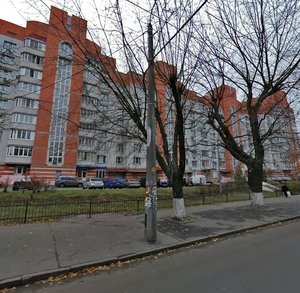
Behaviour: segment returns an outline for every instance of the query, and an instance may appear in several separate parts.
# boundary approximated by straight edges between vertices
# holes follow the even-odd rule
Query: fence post
[[[24,221],[24,225],[26,223],[27,219],[28,207],[29,203],[27,201],[26,203],[25,210]]]
[[[226,193],[226,202],[228,202],[228,193]]]
[[[205,195],[203,194],[202,200],[202,204],[205,205]]]
[[[89,218],[91,218],[92,210],[92,202],[90,199],[89,204]]]
[[[140,200],[138,198],[137,200],[137,214],[139,213],[140,207],[140,203],[139,205]]]

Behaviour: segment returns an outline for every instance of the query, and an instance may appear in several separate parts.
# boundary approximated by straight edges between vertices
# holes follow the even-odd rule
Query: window
[[[213,165],[213,169],[217,169],[217,162],[213,161],[212,163]]]
[[[12,42],[6,41],[4,41],[3,48],[6,49],[13,51],[15,51],[17,48],[17,44]]]
[[[235,106],[231,105],[230,108],[230,112],[231,114],[235,114],[236,113],[236,109]]]
[[[99,178],[104,178],[105,176],[106,171],[104,170],[96,170],[96,177]]]
[[[43,43],[39,41],[31,39],[28,39],[28,38],[24,40],[24,46],[43,51],[45,51],[46,46],[45,43]]]
[[[21,58],[22,61],[26,61],[32,63],[42,66],[43,66],[44,62],[44,58],[43,57],[28,53],[22,53]]]
[[[141,164],[141,158],[139,157],[133,157],[133,163],[139,165]]]
[[[6,155],[9,156],[14,156],[27,157],[31,157],[32,155],[32,147],[14,146],[8,146],[7,148]]]
[[[10,138],[12,139],[29,140],[34,140],[35,133],[33,131],[18,129],[12,129],[10,134]]]
[[[102,163],[106,163],[106,156],[102,155],[97,155],[97,163],[104,164]]]
[[[8,101],[6,100],[0,100],[0,110],[3,110],[7,108]]]
[[[197,161],[192,161],[192,166],[193,168],[197,168]]]
[[[207,150],[202,150],[202,156],[204,157],[208,157],[209,155],[209,151]]]
[[[124,152],[124,144],[122,143],[118,143],[117,146],[117,152],[122,153]]]
[[[40,92],[41,86],[36,84],[24,82],[19,82],[18,84],[18,88],[21,90],[25,91],[29,93],[34,93],[39,94]]]
[[[14,113],[12,116],[12,122],[23,123],[27,124],[31,124],[35,125],[36,123],[36,116],[27,114],[18,113]]]
[[[96,129],[96,125],[93,123],[80,123],[80,126],[79,126],[81,130],[94,130]]]
[[[73,51],[72,46],[68,43],[65,42],[61,44],[59,48],[59,56],[70,59],[74,58],[73,57]]]
[[[116,159],[116,163],[119,164],[123,163],[123,157],[117,156]]]
[[[101,138],[107,138],[107,131],[100,131],[98,137]]]
[[[42,72],[37,70],[32,69],[24,67],[21,67],[20,71],[20,75],[27,76],[40,80],[42,79]]]
[[[140,144],[134,144],[133,148],[134,150],[134,152],[136,152],[140,153],[142,148],[142,145]]]
[[[25,166],[15,166],[15,174],[22,174],[26,173],[27,170]]]
[[[94,154],[90,152],[79,151],[78,154],[78,158],[79,160],[92,161],[94,160]]]
[[[19,97],[17,97],[15,101],[16,106],[25,107],[23,108],[37,109],[38,107],[39,102],[35,100],[27,98]]]
[[[83,103],[87,105],[91,105],[97,107],[99,106],[99,102],[98,98],[92,97],[85,95],[83,95],[82,100]]]
[[[202,167],[205,168],[210,168],[211,166],[210,161],[208,160],[203,160],[202,163]]]
[[[96,119],[97,117],[97,112],[85,109],[81,109],[81,117],[84,118]]]
[[[71,31],[72,25],[72,18],[69,14],[67,17],[67,30],[70,31]]]
[[[101,94],[100,92],[99,100],[101,104],[102,107],[108,107],[109,99],[109,93],[103,92]]]
[[[86,178],[87,176],[87,169],[81,169],[77,171],[77,177],[80,178]]]
[[[0,84],[0,93],[5,94],[10,94],[11,92],[11,87],[8,85]]]
[[[99,142],[98,145],[98,150],[106,150],[107,148],[106,142]]]
[[[94,138],[86,137],[79,137],[79,145],[83,146],[87,146],[92,147],[94,144]]]
[[[9,56],[4,54],[0,54],[0,62],[6,64],[10,65],[14,65],[14,57]]]
[[[85,69],[84,73],[84,77],[86,82],[92,81],[96,81],[99,80],[99,75],[95,70],[89,69]]]
[[[0,69],[0,77],[7,80],[12,80],[13,78],[12,71],[7,70],[3,69]]]
[[[56,76],[56,80],[54,88],[53,107],[53,113],[51,123],[51,131],[49,140],[48,163],[53,164],[62,163],[63,159],[64,152],[65,146],[65,131],[67,123],[66,119],[68,111],[68,103],[70,95],[70,91],[72,71],[72,61],[70,58],[66,59],[66,47],[69,47],[69,51],[73,51],[70,44],[62,43],[59,48],[59,57],[57,63]],[[78,159],[83,159],[89,157],[83,152],[78,152]],[[72,57],[70,54],[68,57]]]

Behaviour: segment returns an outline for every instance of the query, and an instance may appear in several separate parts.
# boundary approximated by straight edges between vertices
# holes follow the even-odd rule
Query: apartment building
[[[93,69],[100,66],[99,58],[105,60],[107,70],[116,71],[116,60],[103,55],[100,47],[86,38],[87,30],[87,21],[68,14],[64,11],[52,6],[48,24],[29,20],[25,28],[0,19],[0,117],[1,121],[0,144],[0,175],[37,175],[52,179],[60,175],[68,175],[82,177],[115,177],[138,178],[145,177],[146,163],[146,145],[136,138],[126,135],[126,130],[134,126],[106,84],[100,82],[99,72]],[[186,177],[196,174],[204,174],[211,178],[217,179],[220,171],[223,176],[228,177],[232,175],[238,163],[229,153],[219,146],[217,134],[206,124],[206,119],[198,116],[208,110],[205,105],[191,99],[190,111],[187,123],[195,124],[186,131],[187,157]],[[298,159],[297,145],[288,138],[278,138],[282,144],[286,145],[289,151],[274,148],[269,151],[266,164],[267,168],[274,173],[284,175],[291,174],[295,167],[291,161],[296,163]],[[241,105],[233,88],[228,87],[221,105],[225,115],[230,115],[236,120],[231,131],[240,133],[247,130],[247,121],[242,125],[239,121],[246,121]],[[129,87],[133,78],[132,73],[122,74]],[[165,117],[171,121],[168,125],[169,140],[172,136],[172,116]],[[250,151],[251,140],[242,142]],[[135,88],[134,95],[139,99],[139,94],[139,90]],[[155,66],[169,66],[161,62],[157,62]],[[162,100],[165,92],[160,90]],[[159,170],[159,177],[164,175]]]

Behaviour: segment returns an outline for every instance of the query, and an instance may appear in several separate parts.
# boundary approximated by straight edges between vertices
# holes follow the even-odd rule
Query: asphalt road
[[[266,228],[199,246],[182,249],[174,253],[154,257],[115,269],[66,281],[60,283],[32,285],[25,287],[18,288],[16,292],[60,292],[84,293],[102,292],[117,293],[121,292],[136,293],[170,293],[186,293],[190,292],[217,293],[221,292],[240,293],[300,293],[300,220],[281,225]]]

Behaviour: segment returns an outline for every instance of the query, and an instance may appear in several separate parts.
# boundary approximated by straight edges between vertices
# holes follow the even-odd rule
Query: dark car
[[[83,186],[83,182],[79,181],[76,177],[66,176],[59,176],[55,181],[55,186],[58,187],[78,187],[82,188]]]
[[[12,188],[13,191],[17,191],[21,189],[26,189],[31,190],[32,188],[32,182],[30,178],[20,178],[18,179],[13,183]]]
[[[160,178],[162,179],[158,179],[157,184],[158,187],[170,187],[171,185],[168,179],[166,178]]]
[[[108,188],[121,188],[125,187],[125,184],[126,180],[121,178],[110,178],[112,179],[107,179],[105,183],[105,187]]]
[[[146,187],[146,178],[140,178],[140,186],[142,187]]]

